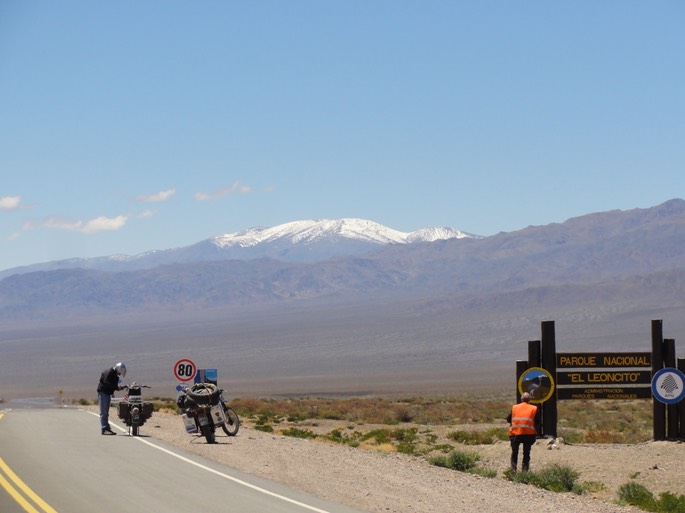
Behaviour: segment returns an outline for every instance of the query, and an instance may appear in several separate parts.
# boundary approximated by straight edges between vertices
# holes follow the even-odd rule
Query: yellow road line
[[[0,484],[9,494],[26,512],[31,513],[41,513],[31,505],[21,494],[17,492],[7,480],[0,474]]]
[[[1,457],[0,460],[0,468],[15,485],[27,496],[46,513],[58,513],[44,501],[23,482],[7,465]],[[40,513],[39,510],[35,509],[1,474],[0,477],[0,484],[28,513]]]

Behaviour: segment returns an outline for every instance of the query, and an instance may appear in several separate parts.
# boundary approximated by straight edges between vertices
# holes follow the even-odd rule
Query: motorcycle
[[[240,423],[238,416],[223,397],[223,390],[211,383],[196,383],[190,386],[182,385],[177,398],[177,405],[181,411],[186,431],[191,434],[199,432],[206,439],[207,443],[212,444],[216,442],[216,430],[219,426],[229,436],[235,436],[238,432]]]
[[[129,435],[134,436],[139,436],[139,429],[151,416],[153,412],[153,405],[149,402],[144,402],[141,394],[142,388],[151,388],[146,385],[141,385],[134,382],[123,387],[127,391],[123,399],[118,405],[118,417],[129,427]]]

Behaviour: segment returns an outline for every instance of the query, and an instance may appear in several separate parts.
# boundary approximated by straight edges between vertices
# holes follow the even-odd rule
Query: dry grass
[[[481,444],[492,443],[502,438],[503,421],[511,406],[514,393],[501,391],[492,393],[429,397],[386,398],[382,397],[318,398],[237,398],[230,403],[242,418],[260,425],[277,425],[284,422],[295,424],[314,423],[318,420],[335,420],[347,423],[349,430],[353,425],[360,438],[366,430],[362,426],[399,426],[403,425],[420,426],[461,426],[459,430],[451,432],[450,440],[462,444],[477,443]],[[560,401],[558,408],[558,434],[570,443],[637,443],[650,440],[652,436],[652,403],[647,400],[617,401]],[[430,438],[428,430],[420,439],[423,444]]]
[[[242,415],[249,417],[263,415],[294,421],[309,419],[327,419],[370,424],[385,424],[390,425],[402,423],[431,424],[443,425],[452,424],[476,424],[492,422],[504,418],[511,404],[503,392],[479,396],[480,398],[469,396],[389,398],[380,397],[360,398],[290,398],[281,400],[261,398],[238,398],[231,401],[231,406]]]
[[[596,400],[592,401],[560,401],[558,409],[558,434],[569,442],[584,443],[639,443],[652,439],[653,433],[653,425],[652,402],[648,400]]]

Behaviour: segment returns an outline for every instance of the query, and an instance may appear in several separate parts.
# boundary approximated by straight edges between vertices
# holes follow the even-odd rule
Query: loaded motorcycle
[[[221,427],[228,436],[235,436],[239,429],[239,418],[235,412],[228,404],[223,397],[223,390],[212,383],[196,383],[190,386],[182,384],[177,399],[177,405],[181,411],[187,433],[201,433],[209,444],[216,443],[216,428]]]
[[[151,388],[146,385],[140,385],[135,382],[124,386],[127,391],[123,399],[118,405],[118,417],[129,427],[129,435],[134,436],[139,436],[139,429],[151,416],[153,412],[153,407],[152,403],[143,401],[141,391],[142,388]]]

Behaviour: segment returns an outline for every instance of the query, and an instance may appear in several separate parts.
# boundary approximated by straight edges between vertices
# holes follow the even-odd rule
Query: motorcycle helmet
[[[127,369],[125,364],[121,362],[120,362],[115,365],[114,369],[117,373],[120,376],[125,378],[126,374]]]

